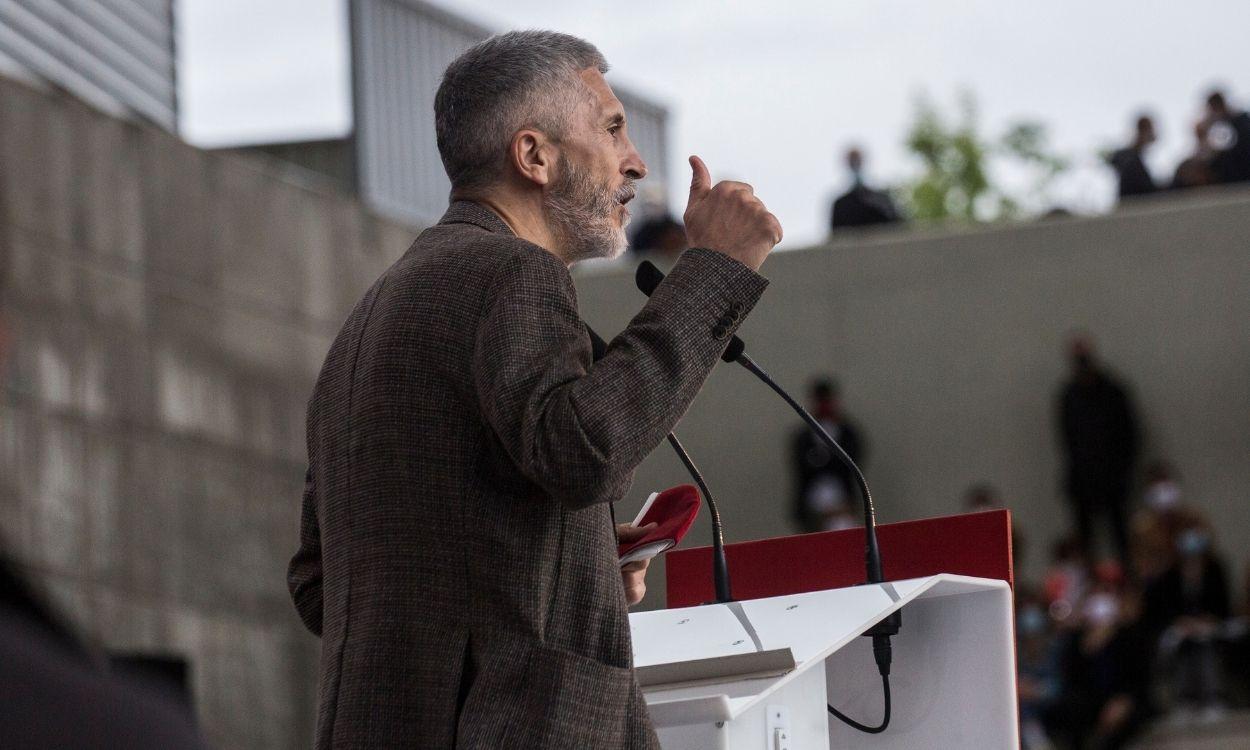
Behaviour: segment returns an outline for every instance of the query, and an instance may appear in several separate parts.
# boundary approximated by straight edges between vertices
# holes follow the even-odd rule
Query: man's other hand
[[[630,562],[621,568],[621,573],[627,604],[631,606],[640,603],[646,592],[645,575],[651,559]],[[616,524],[616,530],[618,545],[627,543],[640,539],[658,525],[653,522],[640,527],[635,527],[629,524]]]

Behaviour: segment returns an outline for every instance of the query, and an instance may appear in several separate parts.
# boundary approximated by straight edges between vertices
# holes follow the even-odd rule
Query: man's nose
[[[648,172],[647,167],[641,156],[631,142],[626,158],[622,164],[622,172],[628,179],[639,180],[644,178]]]

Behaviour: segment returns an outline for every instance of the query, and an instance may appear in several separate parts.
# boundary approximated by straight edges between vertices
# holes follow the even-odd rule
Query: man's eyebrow
[[[608,126],[620,125],[624,125],[626,119],[624,113],[618,111],[610,116],[607,122]]]

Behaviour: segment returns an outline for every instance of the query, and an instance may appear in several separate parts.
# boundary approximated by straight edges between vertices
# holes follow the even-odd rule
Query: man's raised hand
[[[697,156],[690,156],[692,175],[688,205],[684,215],[686,233],[689,246],[711,249],[727,255],[755,270],[759,269],[767,255],[782,238],[782,228],[777,219],[754,194],[753,189],[749,184],[724,180],[712,187],[710,174],[704,162]]]

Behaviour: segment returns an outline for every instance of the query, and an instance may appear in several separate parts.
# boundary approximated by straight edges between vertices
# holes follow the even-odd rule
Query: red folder
[[[1013,581],[1010,512],[1004,509],[881,525],[877,531],[886,580],[899,580],[946,573]],[[843,530],[773,538],[725,545],[734,599],[746,600],[852,586],[865,581],[864,534],[862,527]],[[666,557],[667,606],[671,608],[698,605],[715,599],[711,570],[711,547],[702,547],[670,551]]]
[[[655,522],[657,526],[641,538],[626,544],[618,544],[618,556],[623,564],[634,559],[646,559],[662,553],[678,544],[692,526],[700,508],[700,494],[695,486],[686,484],[670,488],[650,498],[633,524],[640,527]]]

